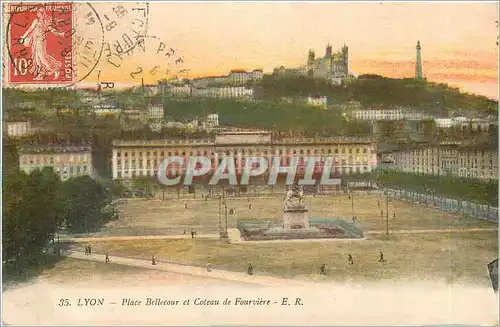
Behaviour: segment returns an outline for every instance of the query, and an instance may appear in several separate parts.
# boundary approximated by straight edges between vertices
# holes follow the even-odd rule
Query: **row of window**
[[[20,158],[21,163],[25,164],[30,163],[30,164],[37,163],[35,164],[42,163],[48,163],[52,164],[55,162],[60,162],[64,161],[72,163],[73,162],[87,162],[88,157],[86,156],[88,155],[79,155],[75,154],[77,155],[67,156],[62,157],[60,156],[53,156],[47,157],[49,156],[31,155],[22,155]]]
[[[121,159],[117,159],[117,166],[121,167],[122,162],[127,168],[129,164],[135,167],[138,162],[140,167],[144,167],[144,162],[146,162],[146,166],[150,167],[152,163],[154,167],[158,166],[158,160],[147,160],[145,161],[141,159],[137,161],[133,159],[124,158],[123,163]],[[336,164],[342,163],[343,164],[368,164],[368,160],[366,156],[361,159],[360,157],[356,157],[354,163],[352,158],[344,159],[339,160],[338,158],[334,158],[333,162]],[[238,165],[240,163],[244,164],[247,158],[243,157],[239,161],[236,157],[234,160],[235,165]],[[287,157],[281,157],[281,163],[291,164],[291,159]],[[298,164],[302,164],[306,162],[303,157],[298,159]],[[211,164],[215,165],[216,160],[212,157]],[[317,162],[324,162],[322,159]],[[220,163],[222,159],[220,159],[219,162]],[[187,164],[187,161],[184,163]]]
[[[71,174],[69,175],[76,174],[84,174],[88,173],[88,168],[87,164],[82,166],[78,165],[76,166],[61,166],[63,167],[58,166],[54,167],[54,171],[58,173],[59,174]],[[38,168],[41,169],[46,166],[41,165],[43,166],[35,167],[31,167],[29,168],[34,169]]]
[[[119,170],[117,172],[117,179],[131,177],[133,178],[139,176],[157,176],[157,171],[153,171],[147,170],[148,171],[137,170],[139,171],[131,170],[132,171],[128,170],[123,171]],[[336,173],[346,173],[350,174],[355,172],[356,173],[367,172],[369,171],[369,167],[364,166],[366,167],[345,167],[345,169],[339,168],[335,168],[334,171]],[[174,171],[176,170],[171,170]]]
[[[461,153],[456,150],[441,150],[439,154],[442,156],[444,155],[451,156],[458,156],[475,157],[497,156],[497,153],[482,150],[482,151],[471,152]],[[403,157],[414,156],[425,156],[436,155],[438,154],[436,149],[432,150],[426,150],[420,151],[416,150],[404,153],[397,153],[394,155]]]
[[[323,149],[309,150],[311,149],[303,150],[291,150],[287,151],[281,150],[274,150],[276,151],[268,150],[260,151],[262,155],[277,154],[282,155],[283,153],[302,154],[322,154],[326,153],[330,154],[333,153],[338,154],[340,149],[336,148],[334,149]],[[164,156],[166,152],[168,156],[176,156],[180,155],[185,156],[187,153],[191,156],[195,154],[197,156],[207,156],[209,151],[161,151],[159,156]],[[254,152],[252,149],[234,149],[232,150],[226,150],[224,153],[229,156],[232,153],[253,154]],[[355,151],[356,154],[363,153],[368,153],[368,148],[356,148]],[[347,150],[345,148],[341,148],[340,152],[343,154],[348,153],[350,154],[354,153],[352,147]],[[154,156],[158,156],[158,151],[148,151],[144,152],[148,158],[152,154]],[[137,156],[135,151],[131,151],[130,154],[132,157]],[[143,152],[139,151],[137,154],[139,157],[143,156]],[[122,157],[122,152],[117,152],[117,157]],[[128,157],[129,152],[123,152],[124,157]],[[211,151],[211,155],[215,155],[215,151]],[[260,153],[258,151],[254,151],[257,153]]]

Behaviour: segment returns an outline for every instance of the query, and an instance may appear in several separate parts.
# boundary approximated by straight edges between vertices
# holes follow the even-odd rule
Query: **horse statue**
[[[293,187],[286,192],[284,197],[283,200],[284,201],[285,201],[287,205],[288,203],[292,204],[292,200],[294,199],[298,199],[298,203],[300,204],[302,203],[303,195],[303,190],[299,188],[299,187],[296,183]]]

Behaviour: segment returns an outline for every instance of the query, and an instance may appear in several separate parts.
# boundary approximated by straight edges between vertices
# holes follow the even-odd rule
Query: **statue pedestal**
[[[293,204],[291,205],[286,205],[284,210],[283,219],[283,229],[308,229],[309,227],[308,209],[302,204]]]

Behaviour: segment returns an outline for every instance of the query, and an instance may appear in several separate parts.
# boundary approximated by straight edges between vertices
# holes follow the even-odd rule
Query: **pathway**
[[[452,233],[473,232],[494,231],[498,231],[498,228],[457,228],[453,229],[448,228],[444,229],[426,229],[404,230],[390,230],[388,234],[416,234],[437,233]],[[363,233],[366,235],[371,235],[386,234],[386,231],[377,230],[379,231],[367,231]]]
[[[80,243],[106,241],[146,240],[157,240],[180,239],[190,239],[192,235],[184,235],[159,235],[137,236],[105,236],[107,235],[98,236],[94,235],[90,237],[78,237],[60,236],[60,242],[73,242]],[[390,230],[388,234],[415,234],[438,233],[460,233],[473,232],[498,231],[498,228],[445,228],[443,229],[418,229],[410,230],[406,229],[400,230]],[[266,241],[243,241],[240,236],[239,230],[235,228],[228,228],[228,235],[232,243],[242,243],[257,242],[261,243]],[[332,240],[330,241],[348,240],[352,241],[357,239],[303,239],[299,240],[287,240],[290,241],[300,241],[307,242]],[[199,234],[195,237],[198,239],[219,239],[219,234]],[[379,235],[386,234],[386,231],[380,230],[373,230],[371,231],[365,231],[363,235]],[[276,240],[280,242],[285,240]]]
[[[163,262],[158,258],[157,265],[152,265],[150,260],[144,260],[124,257],[110,256],[110,263],[160,271],[165,271],[182,274],[201,277],[211,278],[242,283],[276,287],[279,286],[307,286],[312,284],[311,282],[299,280],[257,275],[248,275],[244,273],[223,270],[213,269],[209,272],[204,268],[194,266],[175,264]],[[78,251],[72,251],[64,254],[67,257],[75,259],[86,260],[100,262],[105,262],[105,256],[101,254],[84,255],[86,254]]]

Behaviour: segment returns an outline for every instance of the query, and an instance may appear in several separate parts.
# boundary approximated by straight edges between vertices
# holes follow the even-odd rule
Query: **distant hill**
[[[322,81],[302,76],[287,76],[265,75],[256,93],[262,100],[274,100],[284,97],[324,95],[328,97],[330,104],[340,104],[350,101],[356,101],[365,106],[409,106],[429,112],[436,112],[461,110],[476,110],[486,113],[496,114],[498,102],[482,96],[460,92],[458,88],[451,87],[446,84],[423,81],[417,81],[412,78],[397,79],[384,77],[379,75],[365,74],[344,85],[329,85]]]

